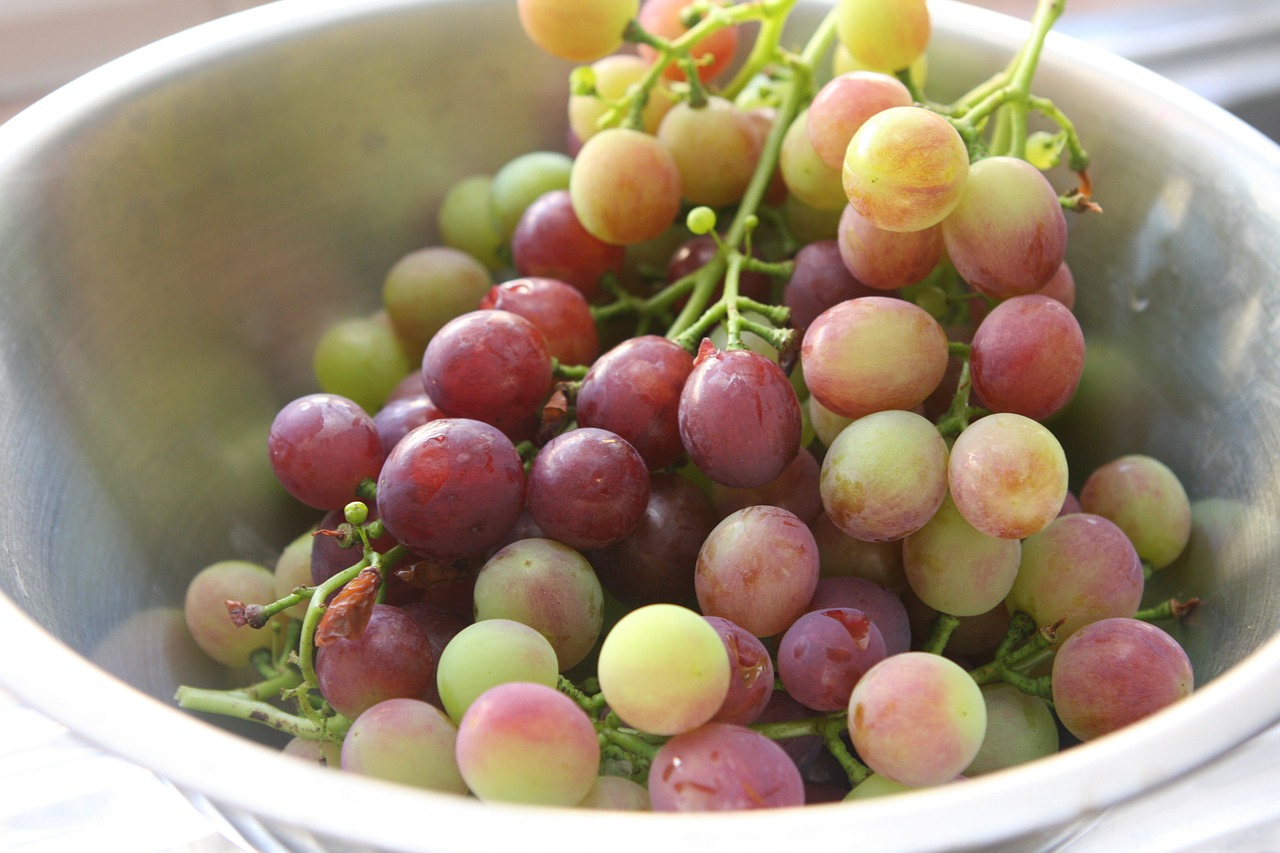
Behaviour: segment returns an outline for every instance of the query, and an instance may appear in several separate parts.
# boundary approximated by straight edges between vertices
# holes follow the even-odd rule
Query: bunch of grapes
[[[1068,461],[1051,425],[1080,382],[1086,342],[1073,313],[1075,282],[1066,264],[1067,212],[1094,213],[1086,153],[1069,118],[1029,88],[1042,43],[1063,4],[1043,0],[1025,46],[1004,70],[947,105],[925,96],[930,21],[924,0],[840,0],[803,47],[782,44],[792,0],[519,0],[520,22],[538,47],[579,64],[569,79],[567,149],[526,153],[489,174],[459,177],[437,211],[441,243],[413,251],[388,269],[379,312],[329,328],[313,354],[319,389],[282,407],[266,440],[271,463],[284,489],[319,516],[269,568],[231,559],[206,568],[191,583],[185,607],[193,636],[222,663],[257,667],[263,679],[237,691],[181,688],[181,705],[264,721],[349,771],[489,800],[599,808],[717,810],[788,806],[931,787],[1032,760],[1060,749],[1059,727],[1085,741],[1152,714],[1193,689],[1188,655],[1155,621],[1185,616],[1191,603],[1141,609],[1146,577],[1176,561],[1191,534],[1189,498],[1173,471],[1148,455],[1117,458],[1068,491]],[[1044,173],[1062,161],[1080,182],[1061,194]],[[1028,132],[1032,114],[1052,129]]]

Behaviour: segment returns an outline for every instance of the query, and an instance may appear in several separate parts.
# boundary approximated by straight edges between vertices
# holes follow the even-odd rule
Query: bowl
[[[8,505],[0,523],[0,685],[90,741],[156,772],[267,849],[441,851],[560,848],[567,837],[607,839],[613,850],[696,850],[730,839],[742,851],[855,844],[860,850],[1033,849],[1222,755],[1280,718],[1280,539],[1280,371],[1280,148],[1209,103],[1134,65],[1064,37],[1050,37],[1034,87],[1071,114],[1094,158],[1092,174],[1103,215],[1072,219],[1069,259],[1080,287],[1078,311],[1091,347],[1078,398],[1058,424],[1079,473],[1122,452],[1146,452],[1168,461],[1196,504],[1188,553],[1152,582],[1152,598],[1197,595],[1205,602],[1194,620],[1173,629],[1193,659],[1197,693],[1128,729],[1014,770],[889,800],[737,814],[633,815],[488,805],[353,777],[282,757],[272,745],[173,706],[173,687],[209,677],[173,617],[188,580],[202,565],[231,555],[270,562],[304,520],[270,475],[264,433],[279,405],[311,389],[310,345],[327,322],[374,307],[385,270],[404,252],[433,241],[433,212],[448,184],[532,149],[563,147],[567,65],[539,53],[521,33],[510,0],[281,0],[169,37],[81,77],[0,126],[0,474]],[[930,90],[943,100],[1003,66],[1027,33],[1026,23],[955,3],[935,2]],[[811,30],[830,4],[801,0],[793,26]]]

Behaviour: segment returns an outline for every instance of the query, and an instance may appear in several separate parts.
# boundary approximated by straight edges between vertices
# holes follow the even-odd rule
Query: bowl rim
[[[218,808],[329,837],[398,850],[490,851],[518,836],[526,850],[563,847],[566,810],[482,803],[333,772],[286,757],[146,695],[90,662],[35,622],[15,601],[0,593],[0,648],[39,650],[40,654],[0,655],[0,686],[93,744],[143,766],[184,791],[206,798]],[[1267,705],[1257,699],[1280,679],[1280,638],[1278,634],[1186,699],[1125,730],[1028,765],[902,798],[743,813],[685,815],[574,811],[574,834],[606,833],[615,849],[642,851],[658,843],[690,849],[722,841],[727,831],[744,850],[772,850],[806,836],[842,837],[855,832],[860,850],[952,849],[1007,840],[1086,817],[1171,781],[1222,755],[1280,719],[1280,700]],[[420,6],[464,0],[279,0],[202,24],[127,54],[58,89],[0,126],[0,163],[78,119],[84,109],[213,57],[230,46],[242,50],[284,36]],[[1044,50],[1046,61],[1070,53],[1071,61],[1167,101],[1176,109],[1280,166],[1280,148],[1234,116],[1150,71],[1055,32]],[[1017,45],[1026,31],[1027,22],[950,0],[930,0],[937,30],[982,27],[983,37]],[[94,697],[93,703],[67,701],[71,693]],[[1205,719],[1230,720],[1230,725],[1205,728]],[[341,803],[337,808],[316,808],[316,802]],[[911,819],[928,812],[929,822]]]

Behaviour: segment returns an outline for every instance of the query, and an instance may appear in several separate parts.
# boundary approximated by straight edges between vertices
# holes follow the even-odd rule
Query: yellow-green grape
[[[411,370],[411,363],[395,331],[381,314],[339,321],[328,328],[317,343],[313,356],[313,370],[320,389],[326,393],[335,394],[351,399],[368,412],[375,412],[383,405],[390,393]]]
[[[437,217],[437,226],[442,244],[469,254],[490,270],[496,271],[506,266],[498,252],[502,242],[490,210],[490,192],[493,176],[480,174],[464,178],[452,185],[442,200]]]

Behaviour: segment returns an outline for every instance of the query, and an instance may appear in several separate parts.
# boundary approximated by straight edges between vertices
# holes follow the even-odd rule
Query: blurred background
[[[1103,46],[1152,69],[1240,115],[1272,137],[1280,140],[1280,0],[1069,0],[1058,30]],[[207,20],[267,2],[263,0],[0,0],[0,121],[70,79],[136,47]],[[1036,0],[974,0],[976,4],[1024,18],[1032,16]]]

